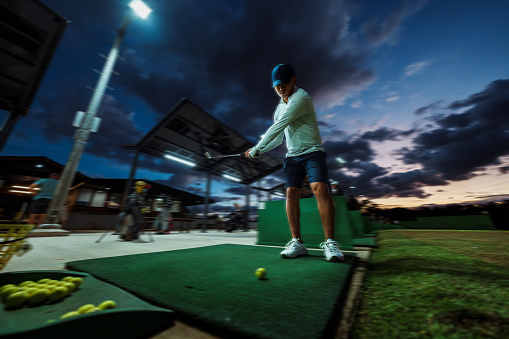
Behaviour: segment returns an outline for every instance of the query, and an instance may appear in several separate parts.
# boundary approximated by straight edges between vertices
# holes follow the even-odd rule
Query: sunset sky
[[[100,131],[91,135],[79,168],[87,176],[103,178],[128,178],[133,153],[120,148],[126,144],[134,144],[162,118],[181,97],[187,98],[255,143],[271,124],[278,98],[271,87],[270,72],[280,62],[294,65],[299,86],[309,92],[313,100],[328,161],[330,179],[347,180],[348,194],[361,195],[385,207],[441,204],[509,199],[509,2],[504,0],[394,1],[390,0],[328,1],[152,0],[146,2],[154,11],[146,20],[136,19],[130,25],[115,69],[121,75],[111,77],[110,86],[116,90],[107,92],[98,115],[102,120]],[[30,113],[19,122],[1,155],[44,156],[65,165],[71,148],[74,129],[71,124],[76,111],[85,110],[92,94],[85,86],[95,87],[98,76],[92,69],[101,69],[104,61],[98,54],[107,54],[125,13],[129,10],[126,0],[40,0],[47,6],[70,21],[34,101]],[[203,194],[205,174],[166,160],[145,156],[135,176]],[[212,189],[216,212],[226,209],[235,202],[243,203],[244,187],[221,178],[214,178]],[[282,171],[266,178],[265,188],[284,181]],[[283,145],[270,153],[277,158],[283,158],[287,148]],[[348,162],[339,169],[337,156]]]

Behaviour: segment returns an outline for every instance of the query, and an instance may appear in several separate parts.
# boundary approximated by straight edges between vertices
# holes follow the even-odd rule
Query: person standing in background
[[[45,179],[41,179],[30,185],[29,187],[33,189],[40,188],[38,193],[34,197],[30,206],[30,215],[28,220],[28,224],[33,224],[35,228],[44,222],[49,205],[53,197],[60,175],[56,173],[51,173],[49,177]]]

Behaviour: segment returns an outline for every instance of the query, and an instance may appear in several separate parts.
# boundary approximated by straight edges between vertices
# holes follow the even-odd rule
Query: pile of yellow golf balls
[[[25,305],[35,306],[44,304],[46,302],[56,302],[64,298],[79,288],[83,281],[83,279],[79,277],[68,276],[60,280],[49,279],[47,278],[41,279],[36,282],[28,280],[17,285],[13,284],[7,284],[0,287],[0,299],[3,303],[6,309],[17,309],[22,307]]]
[[[116,308],[116,303],[112,300],[107,300],[96,306],[92,304],[86,304],[78,308],[77,310],[68,312],[59,318],[63,319],[71,317],[94,312],[99,311]]]

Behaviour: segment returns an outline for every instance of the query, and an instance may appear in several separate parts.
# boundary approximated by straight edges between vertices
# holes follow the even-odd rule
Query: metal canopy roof
[[[17,122],[22,116],[26,116],[40,84],[69,21],[65,19],[37,0],[0,0],[0,108],[11,113],[5,120],[4,125],[0,132],[0,150],[2,148]]]
[[[186,98],[182,98],[153,129],[144,136],[136,146],[138,151],[159,157],[170,155],[195,163],[193,169],[220,176],[226,174],[240,179],[241,184],[250,184],[282,168],[281,162],[266,153],[261,155],[254,159],[249,159],[240,156],[215,159],[209,159],[204,155],[207,151],[213,156],[243,153],[254,145],[239,134],[194,104]]]

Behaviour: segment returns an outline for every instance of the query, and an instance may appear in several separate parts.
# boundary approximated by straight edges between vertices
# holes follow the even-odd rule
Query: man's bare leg
[[[296,187],[287,187],[286,207],[287,217],[288,219],[293,239],[294,238],[301,239],[300,226],[300,208],[299,204],[300,194],[301,190]]]
[[[325,240],[329,239],[334,239],[334,230],[335,208],[333,200],[330,194],[329,189],[327,183],[319,182],[314,182],[310,184],[317,200],[318,206],[319,211],[323,226],[325,234]]]
[[[37,214],[30,214],[28,220],[28,224],[30,225],[34,225],[34,228],[38,228],[37,227],[39,223],[39,215]]]
[[[39,217],[38,222],[38,226],[42,224],[44,224],[45,219],[46,215],[47,214],[40,214]]]

